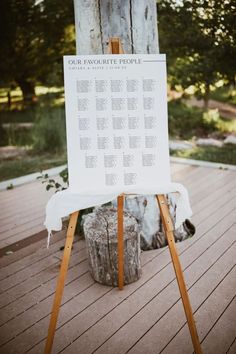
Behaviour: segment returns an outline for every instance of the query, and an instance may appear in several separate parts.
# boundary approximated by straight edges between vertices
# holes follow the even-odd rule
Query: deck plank
[[[231,229],[221,239],[220,245],[214,244],[215,247],[211,247],[211,252],[207,252],[190,268],[189,273],[185,272],[186,281],[188,285],[190,298],[193,310],[194,311],[201,305],[213,290],[217,287],[234,265],[234,259],[233,255],[236,250],[236,244],[232,245],[233,244]],[[150,352],[151,348],[157,348],[158,352],[162,350],[168,342],[176,333],[181,326],[186,322],[181,302],[179,301],[173,306],[169,307],[169,311],[158,321],[132,349],[129,353],[142,353]],[[191,340],[189,332],[187,330],[185,339],[188,339],[189,349],[186,353],[192,353]],[[205,272],[196,282],[195,278],[202,266]],[[218,257],[215,259],[216,254],[214,252],[217,248],[218,252],[222,244],[226,247],[222,249],[222,254],[217,254]],[[197,328],[199,329],[199,336],[202,332],[202,328],[198,322],[196,317]],[[214,262],[211,267],[207,268],[209,263]],[[225,245],[224,240],[228,235],[228,238]],[[227,242],[229,238],[231,242],[230,246]],[[185,353],[185,347],[181,352]],[[158,300],[155,308],[158,306]],[[178,353],[178,351],[174,351],[173,353]],[[194,286],[190,284],[194,282]]]
[[[226,348],[230,346],[236,335],[236,328],[235,324],[236,312],[236,297],[235,295],[227,308],[211,331],[208,335],[206,339],[203,343],[202,346],[206,353],[213,354],[217,353],[218,354],[224,354]]]
[[[44,286],[51,280],[56,281],[57,276],[60,268],[60,262],[58,258],[55,258],[55,262],[50,267],[45,261],[45,266],[42,272],[37,273],[33,277],[25,279],[25,281],[19,283],[15,286],[4,292],[0,299],[0,306],[1,308],[6,306],[12,302],[18,299],[37,288],[40,286]],[[75,271],[74,270],[75,267],[86,260],[86,253],[84,248],[80,251],[76,252],[71,256],[70,265],[72,275],[74,276]],[[69,270],[69,273],[67,279],[69,281],[71,275]]]
[[[235,354],[236,352],[236,337],[235,337],[231,344],[230,345],[230,346],[227,351],[227,354]]]
[[[192,353],[192,346],[168,250],[167,248],[142,253],[141,257],[143,274],[139,281],[127,286],[121,291],[95,283],[89,274],[84,241],[76,241],[72,255],[53,349],[53,353],[91,353],[95,351],[99,353],[158,353]],[[172,179],[183,183],[189,190],[194,215],[192,219],[197,228],[196,236],[177,245],[198,327],[204,351],[208,353],[217,352],[213,342],[223,332],[225,337],[219,347],[219,353],[234,353],[236,332],[232,325],[235,314],[235,263],[236,231],[235,227],[236,211],[236,172],[203,167],[172,164]],[[46,250],[44,240],[26,247],[7,257],[0,258],[0,287],[2,291],[0,299],[0,353],[33,354],[42,353],[46,336],[53,297],[62,253],[59,249],[64,243],[64,233],[59,237],[55,239],[50,249]],[[45,196],[35,202],[35,212],[31,211],[33,201],[24,196],[28,205],[25,209],[25,219],[20,217],[7,229],[4,219],[0,220],[0,236],[7,232],[4,242],[14,242],[25,237],[24,225],[42,217],[42,208]],[[3,213],[9,221],[14,215],[10,207],[14,197],[14,190],[1,192],[7,207]],[[35,181],[26,188],[35,198],[42,186],[38,184],[34,190]],[[24,195],[23,186],[16,189],[18,200]],[[228,330],[226,334],[224,328]]]
[[[125,353],[133,344],[137,340],[145,334],[145,336],[131,351],[131,353],[149,353],[152,347],[155,350],[160,351],[170,336],[174,326],[178,326],[185,321],[182,304],[179,302],[179,311],[177,316],[168,316],[169,322],[165,316],[165,312],[172,308],[175,303],[179,298],[179,293],[177,285],[172,276],[170,282],[170,277],[171,269],[168,269],[168,273],[164,271],[150,281],[147,286],[140,289],[136,296],[131,296],[117,308],[116,308],[104,318],[78,338],[75,342],[67,348],[66,353],[74,353],[79,347],[81,351],[87,350],[92,353],[97,347],[103,343],[114,333],[116,334],[103,346],[97,351],[100,353]],[[219,250],[217,246],[211,248],[210,256],[202,255],[188,271],[184,271],[188,288],[199,279],[204,272],[219,255],[215,250]],[[227,271],[226,264],[229,268],[228,255],[232,256],[236,249],[236,246],[225,255],[223,264],[217,263],[218,268],[223,272],[217,272],[217,267],[213,273],[215,277],[211,277],[211,286],[214,286],[214,281],[218,282],[220,277]],[[204,299],[206,294],[202,291],[201,298],[199,292],[194,299],[190,290],[190,298],[192,301],[192,306],[196,306],[194,300]],[[161,319],[160,326],[152,327],[158,319]],[[184,268],[186,268],[185,260],[182,256],[181,260]],[[163,287],[169,277],[169,282],[167,287]],[[199,290],[199,284],[194,284],[194,288]],[[210,287],[207,287],[208,292]]]
[[[127,301],[127,297],[133,292],[136,293],[140,292],[141,288],[137,290],[143,283],[149,288],[148,278],[152,280],[156,274],[157,282],[153,281],[156,286],[164,286],[168,284],[167,280],[169,276],[172,282],[175,279],[172,267],[167,250],[156,250],[158,256],[146,265],[143,268],[143,275],[139,281],[126,287],[122,293],[114,289],[105,296],[100,299],[87,309],[87,311],[83,311],[76,316],[80,309],[81,312],[80,302],[84,303],[84,299],[79,296],[73,299],[67,306],[63,306],[60,313],[59,326],[66,322],[66,325],[60,328],[56,337],[55,347],[57,351],[61,350],[65,346],[66,342],[70,343],[78,335],[79,331],[86,331],[88,327],[92,326],[100,317],[105,315],[110,312],[113,308],[117,306],[123,301]],[[223,228],[217,225],[212,229],[211,234],[212,236],[204,240],[200,234],[201,244],[197,252],[196,250],[197,244],[196,239],[193,239],[183,243],[178,244],[179,249],[188,249],[188,250],[185,254],[190,264],[193,260],[193,256],[189,253],[189,247],[192,241],[194,243],[195,249],[194,253],[195,257],[202,253],[202,248],[205,249],[211,246],[212,238],[216,240],[220,233],[222,233]],[[40,338],[41,332],[39,332],[39,328],[46,325],[47,321],[43,319],[40,326],[39,322],[33,327],[23,333],[13,345],[18,345],[23,340],[24,343],[32,338],[37,338],[36,343]],[[235,214],[231,213],[230,220],[228,215],[224,219],[224,224],[226,229],[228,228],[228,224],[233,223]],[[32,353],[38,353],[42,352],[43,342],[32,350]],[[164,267],[164,268],[168,265],[169,270],[164,272],[162,277],[158,272]],[[67,315],[70,308],[74,309],[72,319]],[[146,291],[144,291],[144,301],[147,301],[146,296]],[[6,348],[10,351],[10,346]],[[88,302],[86,306],[90,306]]]
[[[236,280],[236,269],[235,265],[229,271],[219,284],[205,300],[199,307],[195,313],[196,322],[199,328],[199,336],[201,341],[207,336],[211,329],[215,325],[235,296]],[[188,329],[186,323],[177,334],[177,331],[176,334],[163,351],[163,353],[168,354],[172,353],[175,354],[179,353],[180,351],[184,354],[191,353],[192,351],[192,345],[190,339],[188,335]],[[212,349],[210,345],[205,344],[206,347],[205,352],[207,353]],[[226,347],[228,346],[224,346],[224,351]],[[218,353],[216,349],[215,353]]]
[[[64,231],[58,232],[56,242],[52,243],[51,244],[49,249],[48,250],[45,241],[44,241],[40,245],[38,249],[36,246],[36,251],[32,252],[31,253],[22,255],[22,257],[14,261],[15,262],[8,263],[5,265],[2,261],[1,268],[0,277],[0,281],[18,272],[27,267],[30,267],[30,265],[42,259],[46,259],[48,255],[53,254],[63,246],[65,242],[64,243],[65,233],[65,229]]]

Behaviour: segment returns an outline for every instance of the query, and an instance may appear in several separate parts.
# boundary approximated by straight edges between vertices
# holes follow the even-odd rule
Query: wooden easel
[[[182,300],[189,328],[195,353],[198,354],[202,354],[197,331],[190,303],[184,278],[175,243],[173,231],[174,229],[167,202],[165,195],[156,195],[157,201],[159,207],[162,220],[164,227],[172,260]],[[49,354],[51,353],[56,327],[60,306],[64,288],[65,280],[67,273],[69,262],[79,211],[77,211],[71,214],[67,233],[65,247],[56,289],[52,310],[44,353]],[[123,216],[124,194],[117,197],[117,208],[118,228],[117,232],[118,236],[118,286],[121,291],[123,289],[124,281],[124,271],[123,248]],[[111,38],[108,45],[108,54],[123,54],[124,52],[119,38]]]

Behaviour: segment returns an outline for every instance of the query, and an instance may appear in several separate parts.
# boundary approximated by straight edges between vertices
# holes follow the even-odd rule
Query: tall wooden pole
[[[157,24],[156,5],[156,0],[100,0],[74,0],[76,35],[76,42],[77,54],[100,54],[105,53],[110,38],[115,37],[120,38],[125,53],[159,53]]]

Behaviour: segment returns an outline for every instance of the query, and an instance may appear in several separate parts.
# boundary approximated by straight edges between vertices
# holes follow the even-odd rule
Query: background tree
[[[0,3],[0,60],[2,64],[0,68],[1,86],[9,86],[12,82],[20,86],[23,94],[24,100],[31,100],[35,93],[35,84],[38,82],[47,84],[50,80],[52,72],[62,73],[61,55],[74,50],[73,32],[74,26],[72,25],[74,21],[73,14],[73,5],[72,1],[52,0],[44,0],[40,1],[30,0],[2,0]],[[61,79],[62,75],[53,76],[54,85],[61,83]]]
[[[169,66],[170,81],[172,85],[179,84],[184,88],[194,84],[198,94],[204,97],[206,108],[209,100],[210,85],[214,85],[221,77],[230,83],[235,82],[235,71],[233,61],[236,54],[236,34],[235,23],[236,5],[234,0],[213,0],[209,1],[203,0],[190,0],[184,1],[164,0],[158,2],[158,6],[160,39],[160,47],[162,52],[166,52]]]

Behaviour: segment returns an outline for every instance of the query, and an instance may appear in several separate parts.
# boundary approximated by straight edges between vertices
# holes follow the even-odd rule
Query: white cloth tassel
[[[50,243],[50,239],[52,235],[52,232],[48,230],[47,244],[47,249],[49,249]]]

